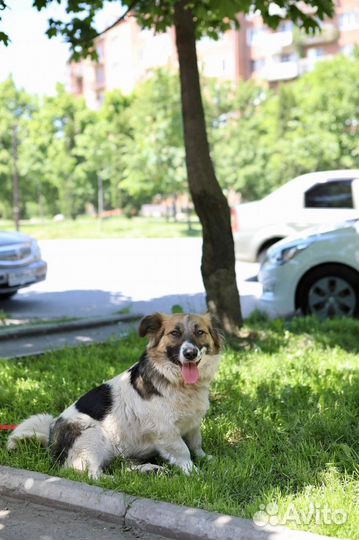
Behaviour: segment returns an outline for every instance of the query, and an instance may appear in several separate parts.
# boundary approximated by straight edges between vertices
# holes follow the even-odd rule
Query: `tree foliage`
[[[267,0],[191,0],[187,4],[192,13],[196,28],[196,38],[206,35],[215,39],[222,33],[234,25],[238,26],[238,13],[247,14],[251,12],[259,11],[265,23],[272,28],[276,28],[284,18],[290,19],[299,27],[309,32],[314,32],[319,29],[318,21],[323,20],[326,16],[332,17],[334,10],[334,4],[332,0],[308,0],[304,3],[287,0],[276,0],[277,6],[282,9],[282,16],[272,10],[271,2]],[[93,41],[99,34],[95,24],[95,16],[104,6],[105,0],[68,0],[66,10],[69,20],[61,20],[50,18],[47,33],[49,38],[59,35],[63,35],[70,45],[74,59],[89,55],[96,57],[96,52],[93,47]],[[173,24],[174,16],[174,8],[177,0],[162,0],[158,2],[151,0],[120,0],[124,11],[118,21],[122,20],[129,12],[135,15],[140,25],[145,28],[151,28],[158,32],[164,31]],[[33,0],[33,4],[39,11],[51,4],[52,0]],[[0,32],[0,41],[8,44],[9,36],[4,32]],[[0,10],[5,10],[7,4],[4,0],[0,0]],[[106,0],[111,2],[118,2],[118,0]]]
[[[1,192],[0,215],[10,217],[12,204],[12,125],[18,124],[19,150],[18,154],[23,217],[31,217],[61,213],[71,217],[83,212],[89,203],[97,208],[97,188],[99,175],[104,182],[105,208],[126,208],[134,211],[157,194],[170,195],[186,191],[179,89],[176,75],[158,70],[129,96],[123,96],[118,90],[107,94],[102,108],[97,112],[89,111],[84,102],[68,94],[59,85],[56,95],[40,101],[16,88],[11,78],[0,85],[0,182]],[[207,124],[213,157],[222,188],[240,191],[244,200],[260,198],[298,174],[319,170],[358,167],[359,156],[358,141],[359,113],[357,83],[359,58],[338,57],[318,64],[315,70],[297,81],[283,85],[276,91],[266,89],[251,82],[241,83],[236,90],[226,83],[211,79],[202,79]]]

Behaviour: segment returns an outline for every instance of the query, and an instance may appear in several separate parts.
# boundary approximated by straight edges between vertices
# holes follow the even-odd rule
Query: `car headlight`
[[[272,253],[268,253],[267,256],[268,260],[273,264],[282,265],[288,262],[292,259],[299,253],[308,247],[311,243],[307,242],[306,243],[302,243],[294,245],[288,247],[284,247],[281,249],[277,249]]]
[[[36,260],[40,260],[41,258],[41,251],[37,241],[33,240],[35,241],[32,241],[32,245],[31,246],[33,258]]]

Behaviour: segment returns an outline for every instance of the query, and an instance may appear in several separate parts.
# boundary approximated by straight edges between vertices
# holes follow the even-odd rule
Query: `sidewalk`
[[[47,351],[51,351],[61,349],[65,347],[74,347],[84,345],[89,345],[95,343],[102,343],[110,339],[118,339],[128,334],[132,329],[136,328],[137,323],[141,315],[139,314],[131,315],[120,315],[113,317],[105,317],[82,319],[74,321],[55,324],[52,323],[40,324],[33,326],[19,326],[0,331],[0,359],[12,359],[41,354]]]
[[[71,511],[47,506],[0,494],[0,518],[1,540],[66,540],[70,539],[87,540],[162,540],[162,537],[127,527],[123,527],[121,524],[104,521],[83,511]]]

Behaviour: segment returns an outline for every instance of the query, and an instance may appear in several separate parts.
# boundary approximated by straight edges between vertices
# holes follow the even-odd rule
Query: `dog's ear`
[[[209,331],[213,340],[214,346],[216,353],[219,353],[223,345],[224,339],[223,333],[219,322],[216,316],[209,312],[204,314],[204,318],[207,320],[208,326]]]
[[[161,327],[162,327],[163,319],[162,315],[160,313],[156,313],[145,317],[141,320],[139,327],[139,333],[140,337],[148,336],[152,337],[157,334]]]

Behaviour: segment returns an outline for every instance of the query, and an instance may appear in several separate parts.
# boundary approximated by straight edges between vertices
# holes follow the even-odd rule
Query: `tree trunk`
[[[12,130],[12,136],[13,170],[13,215],[15,227],[16,231],[19,231],[20,225],[20,187],[19,183],[18,162],[18,144],[17,127],[14,123]]]
[[[213,165],[210,156],[200,87],[195,38],[195,26],[190,9],[186,9],[187,0],[181,0],[175,4],[174,20],[176,33],[176,42],[180,71],[182,110],[186,156],[186,163],[190,193],[203,229],[203,245],[201,271],[207,296],[208,310],[217,316],[225,332],[231,335],[236,335],[242,322],[239,294],[236,282],[234,246],[231,225],[229,206],[216,178]]]

